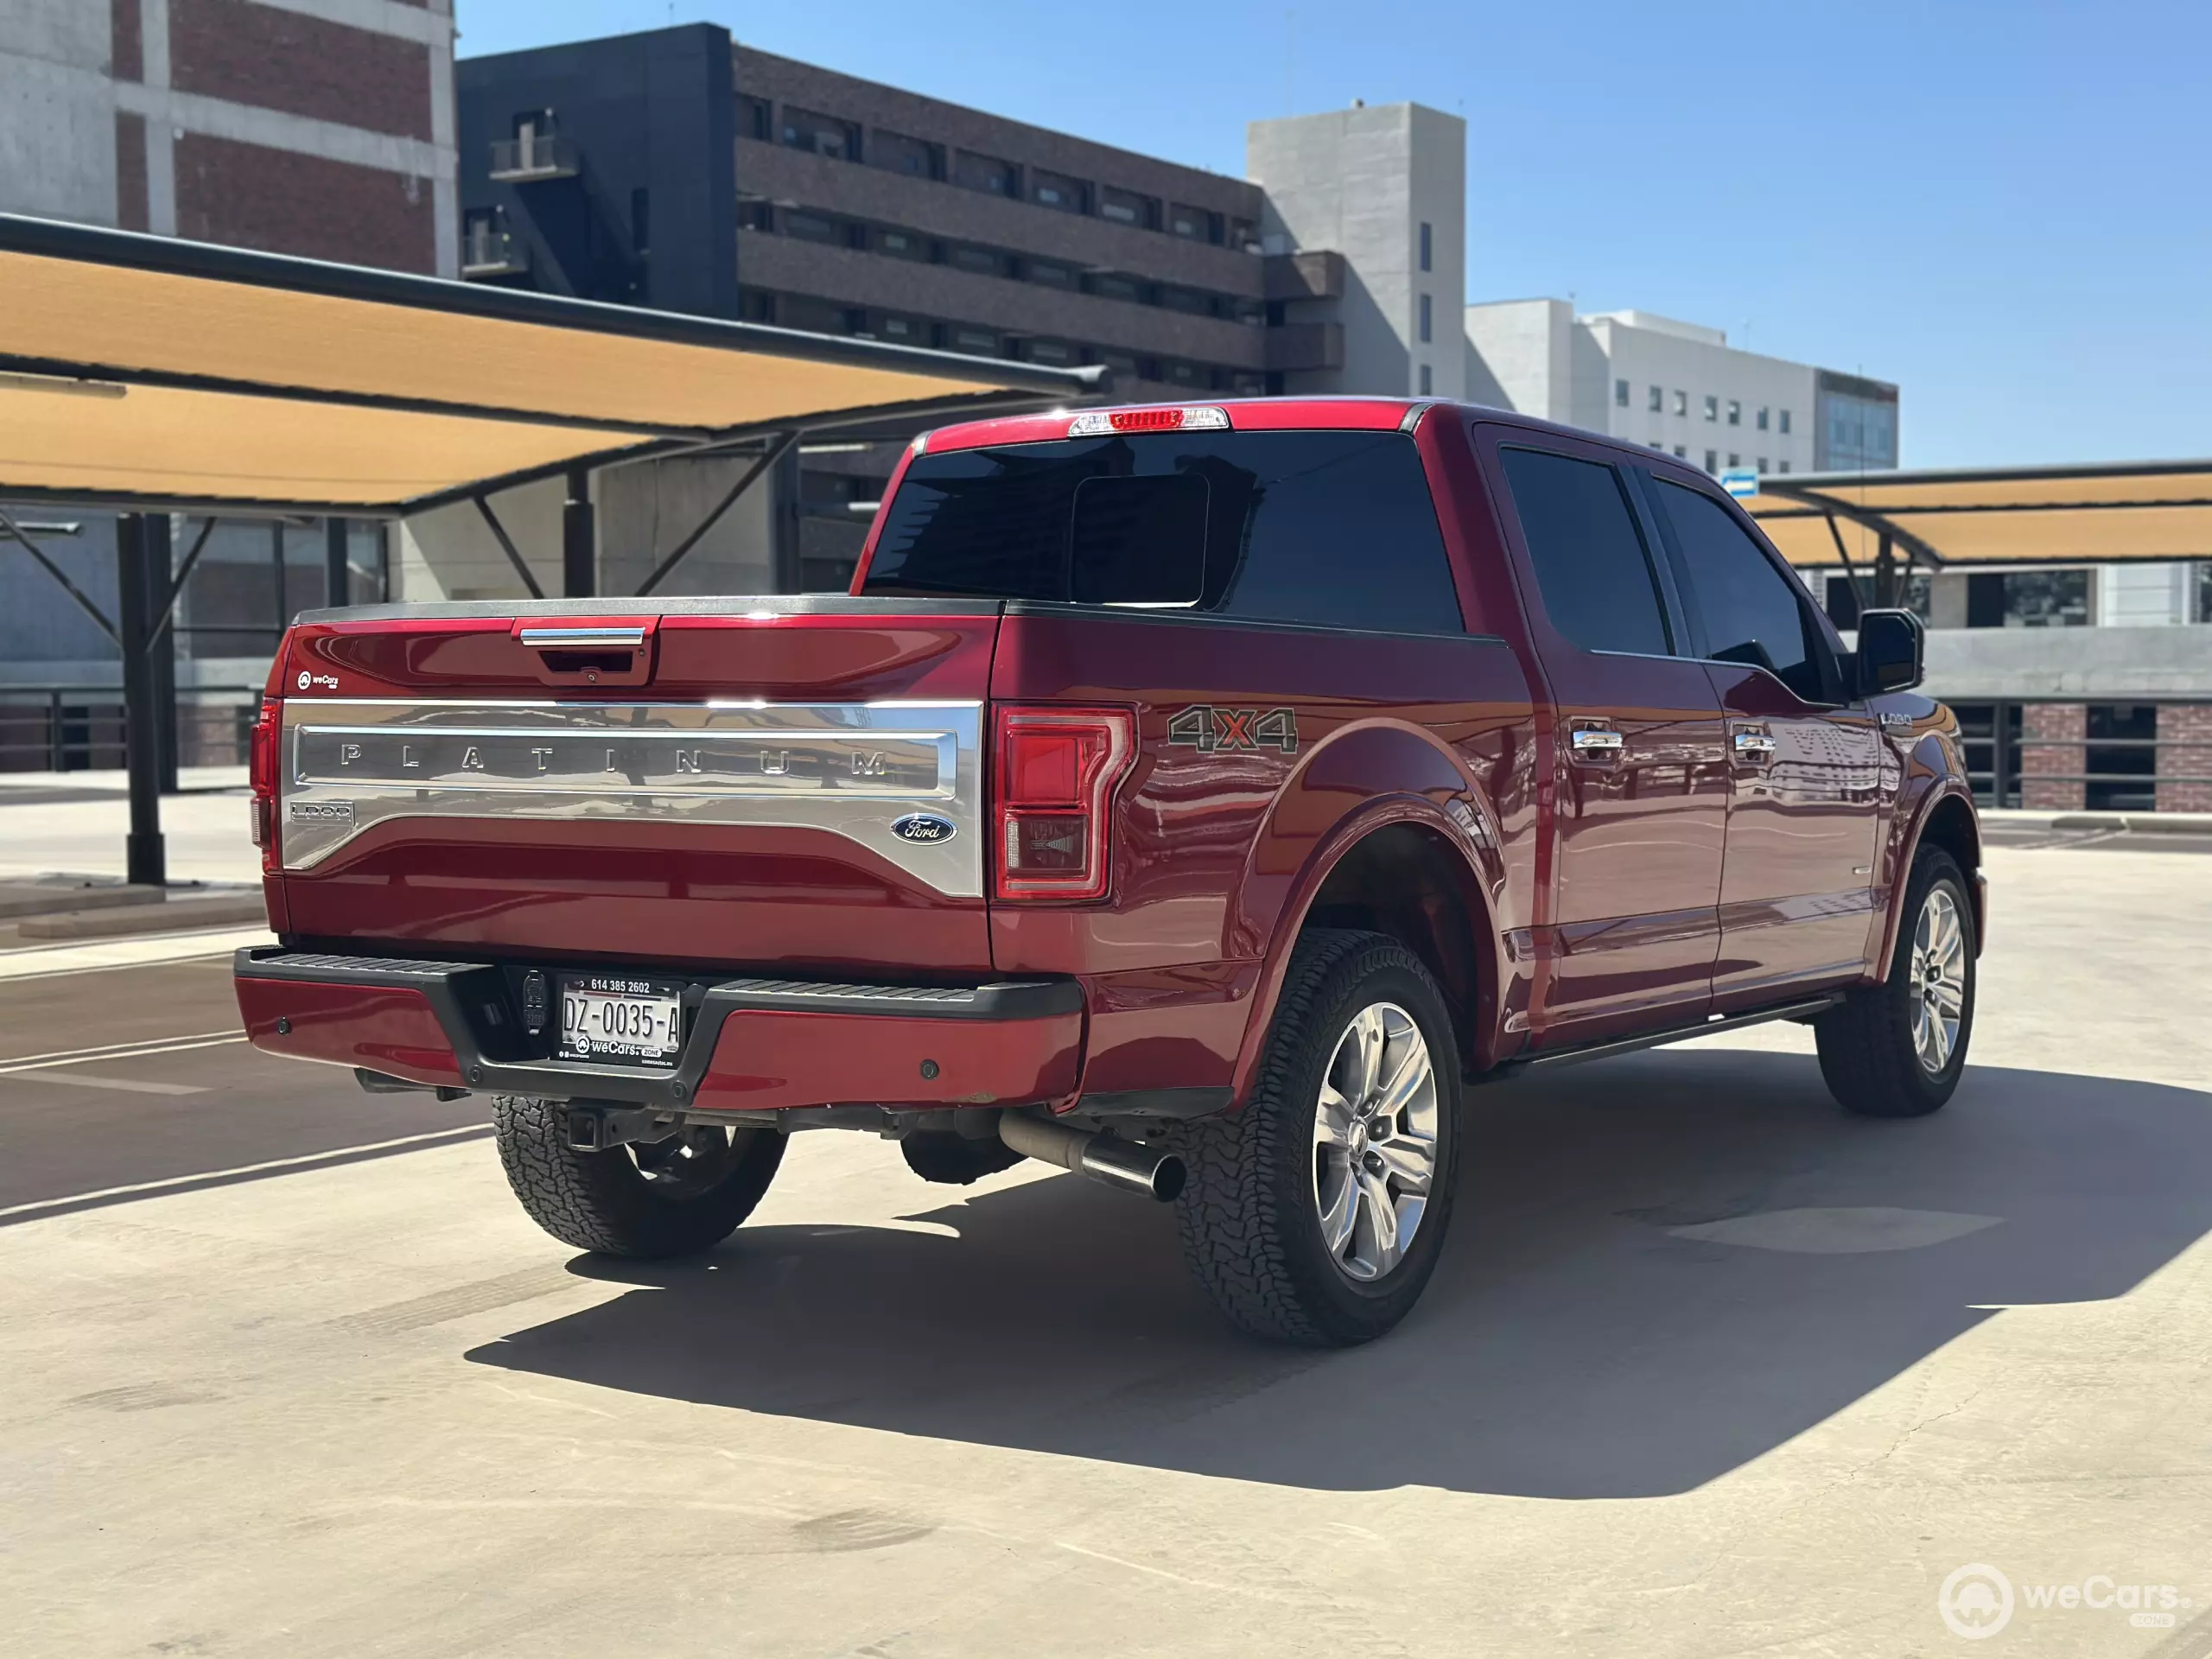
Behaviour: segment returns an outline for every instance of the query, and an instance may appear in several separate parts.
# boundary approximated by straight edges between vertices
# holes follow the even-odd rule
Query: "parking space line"
[[[118,1078],[58,1071],[36,1080],[42,1084],[167,1096],[185,1096],[207,1092],[206,1087],[144,1080]]]
[[[143,1054],[156,1054],[245,1040],[245,1033],[232,1031],[186,1034],[23,1056],[0,1061],[0,1074],[100,1059],[132,1058]]]
[[[0,980],[51,976],[175,963],[228,955],[242,946],[275,944],[275,936],[264,928],[232,929],[200,932],[140,937],[88,944],[0,950]]]
[[[288,1158],[95,1190],[1,1207],[0,1220],[29,1217],[46,1211],[74,1208],[115,1199],[150,1195],[221,1183],[289,1169],[298,1169],[390,1152],[489,1137],[493,1131],[487,1125],[472,1125],[335,1148]]]

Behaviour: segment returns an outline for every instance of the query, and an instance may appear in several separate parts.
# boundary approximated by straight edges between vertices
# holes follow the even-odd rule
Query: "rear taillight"
[[[279,851],[276,828],[276,785],[280,703],[264,700],[251,729],[249,754],[249,781],[251,793],[251,813],[252,842],[261,850],[264,872],[274,872],[277,867]]]
[[[997,897],[1002,899],[1094,899],[1104,895],[1109,885],[1109,813],[1115,788],[1135,759],[1134,719],[1128,710],[1000,705],[996,714],[994,789]]]

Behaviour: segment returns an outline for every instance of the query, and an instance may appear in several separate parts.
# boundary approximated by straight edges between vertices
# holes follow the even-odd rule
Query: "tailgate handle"
[[[524,626],[518,631],[519,640],[526,646],[580,649],[598,648],[633,648],[644,644],[648,632],[644,626]]]

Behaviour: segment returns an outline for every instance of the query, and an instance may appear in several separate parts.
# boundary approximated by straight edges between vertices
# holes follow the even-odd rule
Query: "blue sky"
[[[1726,328],[1732,342],[1901,384],[1904,464],[1928,467],[2212,454],[2212,7],[2202,1],[1769,0],[1764,5],[1618,0],[1273,5],[1234,0],[779,3],[669,0],[457,0],[463,55],[705,20],[760,48],[1224,173],[1241,174],[1247,119],[1410,98],[1469,121],[1469,298],[1572,295],[1584,311],[1637,307]]]

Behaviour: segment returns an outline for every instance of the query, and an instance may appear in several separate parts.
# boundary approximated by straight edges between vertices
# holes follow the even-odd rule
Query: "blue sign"
[[[1732,468],[1720,473],[1720,482],[1732,498],[1742,499],[1757,495],[1759,492],[1759,475],[1757,471],[1746,468]]]

